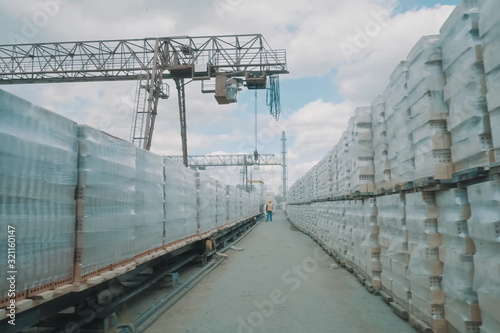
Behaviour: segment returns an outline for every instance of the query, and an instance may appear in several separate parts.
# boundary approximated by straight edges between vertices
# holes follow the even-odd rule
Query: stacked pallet
[[[229,222],[235,221],[239,219],[240,218],[239,207],[238,191],[237,188],[231,185],[227,185],[226,187],[226,191],[228,202],[228,218]]]
[[[408,112],[409,112],[409,105],[407,85],[408,79],[408,65],[406,61],[402,61],[395,69],[390,77],[390,82],[384,92],[385,110],[385,118],[387,129],[388,155],[390,166],[391,179],[396,183],[413,180],[415,175],[414,158],[411,138],[409,134],[410,129]]]
[[[3,252],[0,291],[0,308],[8,304],[8,291],[7,270],[18,271],[16,278],[16,287],[17,299],[28,297],[39,290],[43,291],[51,286],[71,282],[73,274],[75,211],[74,193],[77,182],[77,162],[78,144],[76,134],[76,123],[46,110],[35,106],[3,91],[0,91],[0,166],[0,226],[3,232],[0,248]],[[14,228],[16,256],[8,258],[8,225]],[[7,266],[7,260],[16,258],[14,268]]]
[[[355,259],[355,255],[357,243],[355,247],[356,236],[358,233],[359,226],[363,216],[359,216],[362,214],[362,200],[351,200],[346,202],[347,207],[346,212],[344,217],[345,219],[344,240],[345,248],[345,261],[350,267],[354,267]]]
[[[442,242],[439,252],[440,261],[444,263],[441,286],[446,296],[446,302],[444,306],[444,314],[451,332],[467,333],[472,332],[478,332],[481,321],[481,315],[479,307],[477,294],[473,289],[474,266],[473,257],[475,250],[474,242],[470,236],[468,223],[471,213],[466,189],[453,189],[436,193],[436,202],[439,208],[438,231],[442,237]]]
[[[163,182],[164,178],[163,169],[163,158],[160,156],[139,148],[136,148],[135,158],[136,156],[135,168],[136,172],[135,181],[135,205],[134,207],[135,221],[134,243],[135,253],[142,253],[154,249],[163,245],[164,215],[164,201]]]
[[[491,127],[492,141],[496,162],[500,162],[500,59],[498,55],[500,51],[500,3],[495,0],[482,0],[479,15],[479,32],[482,40],[484,68],[486,77],[487,95],[486,93],[487,103],[487,107],[489,112]]]
[[[344,257],[344,243],[343,238],[345,227],[345,205],[343,201],[336,201],[331,203],[332,205],[332,220],[330,220],[331,225],[330,230],[331,228],[333,234],[332,237],[332,248],[339,256]]]
[[[380,190],[394,187],[393,186],[390,175],[390,165],[388,157],[388,152],[387,131],[385,117],[385,103],[383,97],[379,95],[374,100],[371,105],[371,116],[372,120],[373,142],[374,164],[374,180],[376,189]]]
[[[226,195],[226,186],[222,182],[217,180],[216,183],[216,226],[218,227],[223,226],[228,223],[228,203]]]
[[[444,89],[444,97],[449,107],[448,130],[451,134],[452,140],[451,154],[457,172],[476,167],[488,167],[493,160],[491,149],[492,148],[490,118],[486,103],[486,90],[482,51],[482,42],[479,36],[478,27],[479,16],[478,11],[479,0],[467,0],[458,5],[441,28],[442,52],[443,57],[442,62],[446,77],[446,85]]]
[[[481,329],[481,333],[487,333],[500,332],[500,319],[499,315],[500,303],[500,216],[500,180],[478,184],[468,187],[468,192],[471,211],[471,216],[469,222],[469,229],[470,235],[474,240],[476,251],[474,257],[474,278],[473,287],[475,292],[477,292],[482,321]]]
[[[406,226],[405,199],[404,194],[394,194],[392,195],[377,197],[379,235],[378,239],[381,250],[380,259],[382,267],[381,278],[382,289],[394,297],[396,302],[408,311],[411,311],[411,305],[410,282],[406,274],[406,271],[409,263],[408,246],[408,234]]]
[[[349,153],[350,153],[351,171],[350,189],[351,193],[361,192],[362,193],[370,193],[374,192],[374,162],[373,139],[372,128],[371,107],[359,107],[354,110],[354,115],[352,119],[352,128],[353,128],[350,148]]]
[[[408,55],[408,95],[410,135],[415,162],[415,178],[450,179],[454,170],[451,161],[451,138],[447,128],[448,109],[444,100],[443,91],[445,80],[442,68],[442,59],[441,44],[439,36],[426,36],[421,38]]]
[[[79,150],[77,204],[76,248],[75,259],[75,282],[82,281],[101,272],[110,270],[112,264],[131,260],[135,254],[135,238],[136,216],[134,212],[136,200],[135,188],[136,182],[136,151],[135,146],[128,142],[119,140],[91,127],[80,125],[78,128]],[[162,232],[160,236],[150,242],[155,247],[162,245]]]
[[[205,173],[196,172],[196,178],[198,202],[198,220],[200,233],[204,233],[216,227],[216,218],[217,214],[216,207],[217,194],[216,181]]]
[[[415,193],[410,193],[405,196],[406,202],[406,223],[408,234],[408,247],[410,255],[410,260],[408,265],[407,274],[409,278],[412,304],[412,313],[438,332],[446,332],[446,321],[444,318],[444,308],[445,298],[441,286],[441,278],[443,271],[443,264],[439,258],[439,247],[441,244],[441,236],[438,232],[437,221],[439,214],[439,209],[436,203],[435,192],[419,192]]]
[[[363,200],[363,229],[360,235],[361,241],[359,244],[359,255],[358,257],[359,263],[357,264],[360,270],[369,280],[374,289],[381,289],[381,276],[382,268],[380,260],[381,249],[379,242],[378,210],[375,197]]]
[[[165,179],[164,183],[165,203],[165,229],[169,231],[165,235],[165,245],[180,239],[197,234],[198,230],[198,224],[189,222],[197,220],[197,203],[196,180],[196,173],[191,169],[179,167],[179,164],[165,157],[164,162],[164,169]]]
[[[317,174],[317,194],[316,199],[324,199],[328,198],[332,192],[332,186],[331,163],[331,154],[330,152],[318,163]]]
[[[337,143],[338,149],[337,157],[338,165],[338,195],[348,195],[350,192],[350,177],[349,160],[347,159],[347,155],[349,151],[350,144],[348,138],[348,134],[346,130],[342,135],[338,144]]]

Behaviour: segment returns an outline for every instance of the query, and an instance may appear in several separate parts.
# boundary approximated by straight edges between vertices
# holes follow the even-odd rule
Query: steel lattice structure
[[[140,143],[145,149],[150,150],[159,99],[168,98],[168,87],[163,83],[163,79],[174,79],[180,95],[179,109],[181,114],[181,132],[186,133],[183,79],[209,80],[223,74],[227,77],[243,77],[249,88],[262,89],[267,75],[287,74],[286,50],[272,50],[261,34],[208,36],[191,37],[187,36],[120,40],[88,41],[0,45],[0,85],[13,84],[129,80],[141,80],[140,88],[147,91],[147,106],[145,110],[137,110],[133,121],[131,138],[133,142]],[[182,139],[184,163],[187,167],[187,139],[185,134]]]
[[[272,50],[260,33],[255,35],[238,35],[218,36],[147,38],[143,39],[65,42],[0,45],[0,84],[13,84],[63,82],[77,82],[127,80],[138,80],[145,72],[152,74],[155,67],[162,70],[162,78],[192,78],[195,65],[206,64],[208,77],[213,77],[219,72],[225,72],[231,75],[260,74],[265,71],[269,75],[287,73],[286,50]]]

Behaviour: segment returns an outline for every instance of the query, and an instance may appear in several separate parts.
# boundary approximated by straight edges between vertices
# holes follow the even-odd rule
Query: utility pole
[[[286,194],[287,196],[287,177],[286,150],[286,140],[285,131],[282,131],[282,180],[282,184],[283,202],[287,202]]]

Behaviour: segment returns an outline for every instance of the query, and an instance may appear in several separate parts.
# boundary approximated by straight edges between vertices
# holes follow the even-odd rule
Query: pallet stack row
[[[290,187],[287,211],[291,223],[312,237],[349,269],[363,276],[376,289],[380,289],[391,298],[399,313],[405,313],[419,329],[431,328],[436,332],[485,333],[500,332],[499,308],[500,304],[500,185],[498,178],[500,166],[500,2],[495,0],[463,0],[443,24],[439,35],[422,37],[410,52],[406,60],[400,62],[391,75],[389,84],[382,95],[375,98],[369,108],[357,108],[338,142],[313,170],[330,170],[331,192],[315,197],[312,170]],[[362,179],[374,185],[374,190],[360,188]],[[368,150],[374,154],[359,155]]]
[[[24,309],[34,305],[33,297],[52,289],[55,296],[72,291],[80,291],[132,269],[148,260],[193,242],[210,237],[217,232],[260,214],[263,200],[260,194],[250,194],[234,187],[226,193],[226,186],[202,173],[198,174],[180,164],[136,147],[132,144],[85,125],[78,125],[70,120],[35,106],[4,91],[0,91],[0,140],[4,143],[0,149],[0,228],[14,227],[17,260],[13,270],[17,271],[15,296],[8,296],[8,285],[2,282],[0,290],[0,315],[5,315],[4,307],[14,298],[19,309]],[[7,254],[8,246],[6,232],[0,246]],[[7,267],[7,255],[0,260],[2,267]],[[0,273],[0,278],[6,280],[7,269]]]

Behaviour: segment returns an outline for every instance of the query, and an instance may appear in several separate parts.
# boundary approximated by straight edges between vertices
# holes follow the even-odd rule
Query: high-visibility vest
[[[267,212],[268,211],[272,211],[273,210],[272,203],[268,203],[266,207]]]

